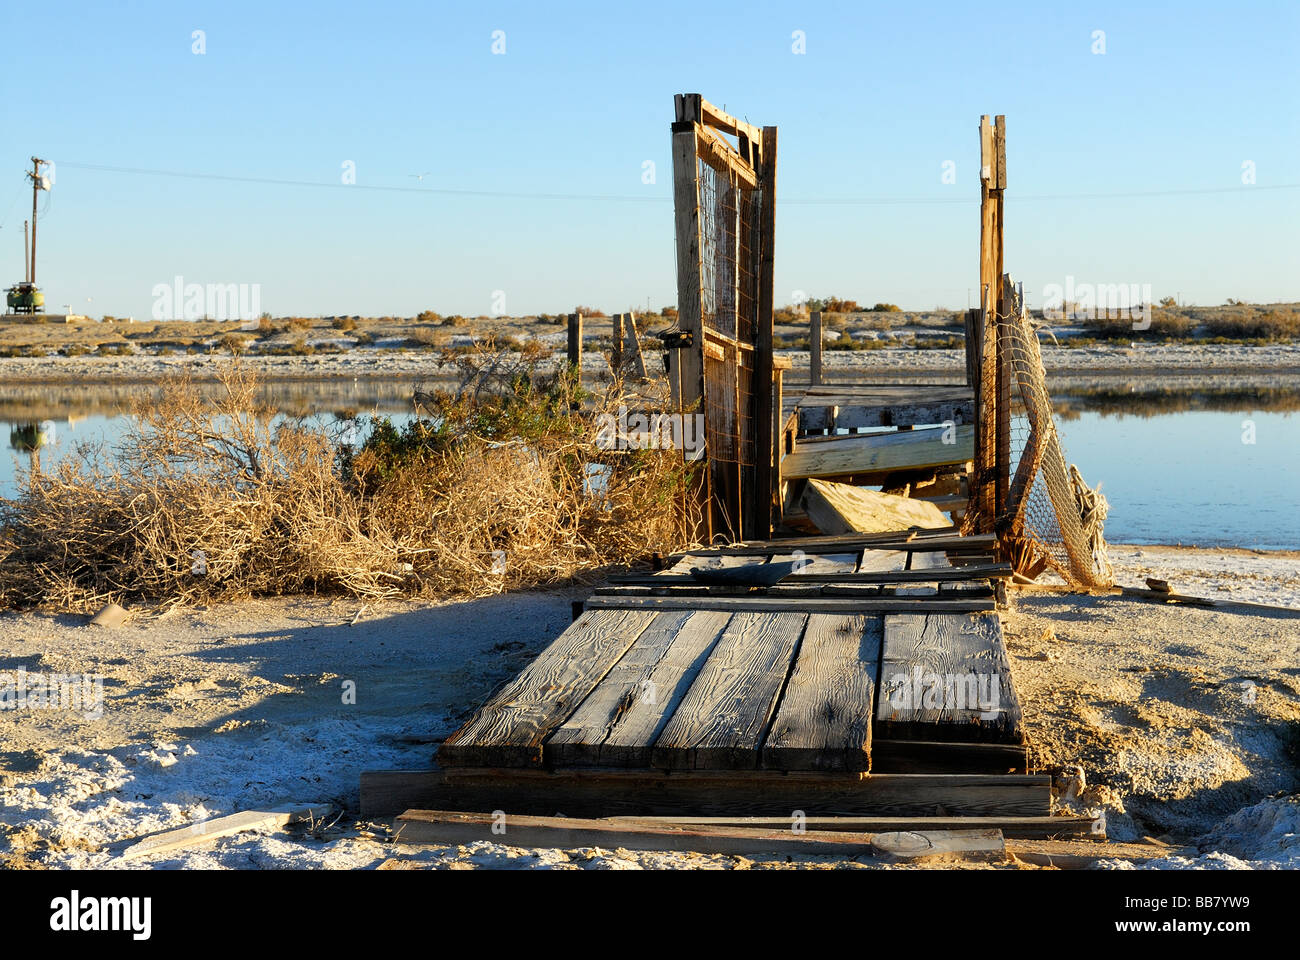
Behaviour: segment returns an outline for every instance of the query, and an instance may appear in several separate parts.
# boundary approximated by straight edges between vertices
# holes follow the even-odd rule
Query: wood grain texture
[[[624,610],[588,610],[441,746],[438,757],[444,765],[502,766],[540,764],[543,758],[542,745],[551,732],[565,720],[633,644],[654,618],[654,611]]]
[[[932,614],[890,614],[885,617],[884,643],[877,700],[875,736],[881,739],[966,740],[1022,743],[1020,706],[1011,681],[1010,669],[997,614],[958,615]]]
[[[783,478],[832,477],[903,469],[933,467],[962,463],[974,457],[974,426],[960,425],[951,428],[937,427],[898,432],[807,438],[796,441],[795,449],[781,461]]]
[[[596,595],[587,601],[588,610],[608,609],[681,610],[724,610],[730,612],[777,613],[848,612],[949,613],[966,613],[992,611],[997,608],[994,599],[968,598],[937,599],[882,596],[877,597],[775,596],[717,596],[715,588],[709,588],[709,595],[623,596]]]
[[[807,619],[805,614],[791,612],[770,614],[742,612],[733,616],[703,668],[654,744],[651,764],[666,769],[751,769],[759,766],[761,744],[769,725]]]
[[[795,661],[762,751],[762,764],[767,769],[868,771],[871,765],[871,737],[875,679],[878,671],[883,629],[881,616],[813,614],[808,619]]]
[[[678,611],[658,614],[634,645],[613,668],[572,715],[551,736],[544,748],[545,761],[555,766],[585,764],[613,767],[648,766],[652,744],[691,686],[730,619],[729,614],[712,611]]]
[[[855,573],[859,558],[856,553],[801,553],[777,554],[772,555],[770,562],[777,563],[799,561],[799,565],[791,576],[800,578],[806,581],[817,579],[829,575]]]
[[[396,816],[411,808],[478,811],[504,810],[508,813],[594,817],[660,815],[788,816],[797,809],[809,816],[1047,816],[1050,812],[1050,777],[1045,775],[1014,776],[809,773],[774,771],[726,771],[598,770],[572,767],[554,771],[534,769],[434,768],[421,770],[363,772],[361,779],[361,816],[375,818]]]

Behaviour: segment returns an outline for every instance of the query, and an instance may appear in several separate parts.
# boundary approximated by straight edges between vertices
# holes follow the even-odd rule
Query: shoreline
[[[1137,375],[1152,377],[1180,376],[1223,377],[1246,375],[1288,378],[1300,377],[1300,341],[1263,346],[1231,344],[1147,344],[1066,348],[1043,344],[1043,360],[1050,379],[1071,376],[1119,377]],[[70,380],[91,383],[154,382],[186,370],[196,379],[213,379],[219,366],[230,361],[230,354],[158,355],[144,353],[122,356],[92,356],[0,357],[0,380],[5,382],[60,383]],[[440,374],[454,375],[454,354],[439,350],[401,351],[378,348],[355,348],[346,352],[296,356],[245,354],[241,359],[269,380],[310,380],[350,376],[354,378],[437,379]],[[823,370],[831,379],[898,378],[964,378],[964,350],[901,347],[856,351],[828,350],[823,353]],[[794,385],[807,377],[809,355],[807,350],[777,350],[794,364],[786,383]],[[604,355],[591,348],[584,356],[583,373],[597,374],[609,370]],[[660,367],[659,352],[651,348],[645,356],[654,373]],[[543,367],[557,367],[564,355],[557,351]]]

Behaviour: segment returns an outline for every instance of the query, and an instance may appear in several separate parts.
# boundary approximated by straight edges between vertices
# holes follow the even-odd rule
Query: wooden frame
[[[676,95],[672,132],[680,342],[672,381],[674,406],[683,411],[699,408],[706,418],[735,423],[738,435],[744,422],[751,425],[754,449],[753,462],[722,463],[710,454],[700,495],[705,499],[703,540],[769,537],[780,506],[779,488],[778,409],[773,410],[778,373],[773,362],[773,257],[775,222],[776,128],[753,126],[726,113],[696,94]],[[752,341],[704,329],[700,256],[702,251],[699,161],[728,176],[733,191],[738,184],[758,192],[759,206],[744,247],[747,257],[743,272],[755,279]],[[735,383],[708,391],[706,358],[734,372]],[[743,249],[738,237],[731,237],[725,256],[735,262]],[[741,394],[742,366],[750,384],[748,397]],[[727,408],[708,409],[710,403],[726,402]],[[735,147],[722,135],[735,136]]]

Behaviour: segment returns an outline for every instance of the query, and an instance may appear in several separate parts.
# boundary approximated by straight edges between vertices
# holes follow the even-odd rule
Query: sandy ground
[[[117,630],[88,626],[81,617],[29,613],[0,615],[0,672],[103,674],[104,708],[99,719],[68,710],[29,710],[0,713],[0,863],[25,867],[289,867],[372,868],[394,856],[417,866],[586,869],[876,867],[870,860],[758,861],[704,854],[650,854],[595,849],[526,851],[486,842],[456,849],[394,845],[387,825],[357,820],[358,776],[365,769],[424,766],[441,738],[569,624],[570,601],[586,591],[550,591],[442,605],[394,603],[377,606],[319,598],[293,598],[176,611],[160,617],[143,610]],[[1161,867],[1300,867],[1300,801],[1295,797],[1300,736],[1300,616],[1179,608],[1126,599],[1020,596],[1005,620],[1014,673],[1037,758],[1046,770],[1082,764],[1086,788],[1060,800],[1063,809],[1104,811],[1112,838],[1198,844],[1201,857],[1158,861]],[[1300,606],[1300,555],[1114,546],[1121,583],[1159,575],[1188,593],[1230,584],[1232,597]],[[126,863],[119,856],[129,839],[222,814],[288,802],[333,801],[343,812],[337,822],[272,833],[246,833],[198,850]],[[355,703],[345,703],[349,680],[355,683]]]

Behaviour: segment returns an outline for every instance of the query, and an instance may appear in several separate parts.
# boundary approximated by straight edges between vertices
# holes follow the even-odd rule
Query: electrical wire
[[[112,173],[269,185],[486,198],[530,200],[669,203],[673,197],[663,195],[589,194],[460,189],[431,187],[333,183],[317,181],[124,167],[68,161],[56,161],[60,167]],[[1256,192],[1300,189],[1300,183],[1240,186],[1063,194],[1007,194],[1008,202],[1121,199],[1220,194],[1246,194]],[[885,197],[778,197],[778,205],[975,205],[979,201],[974,198]]]

